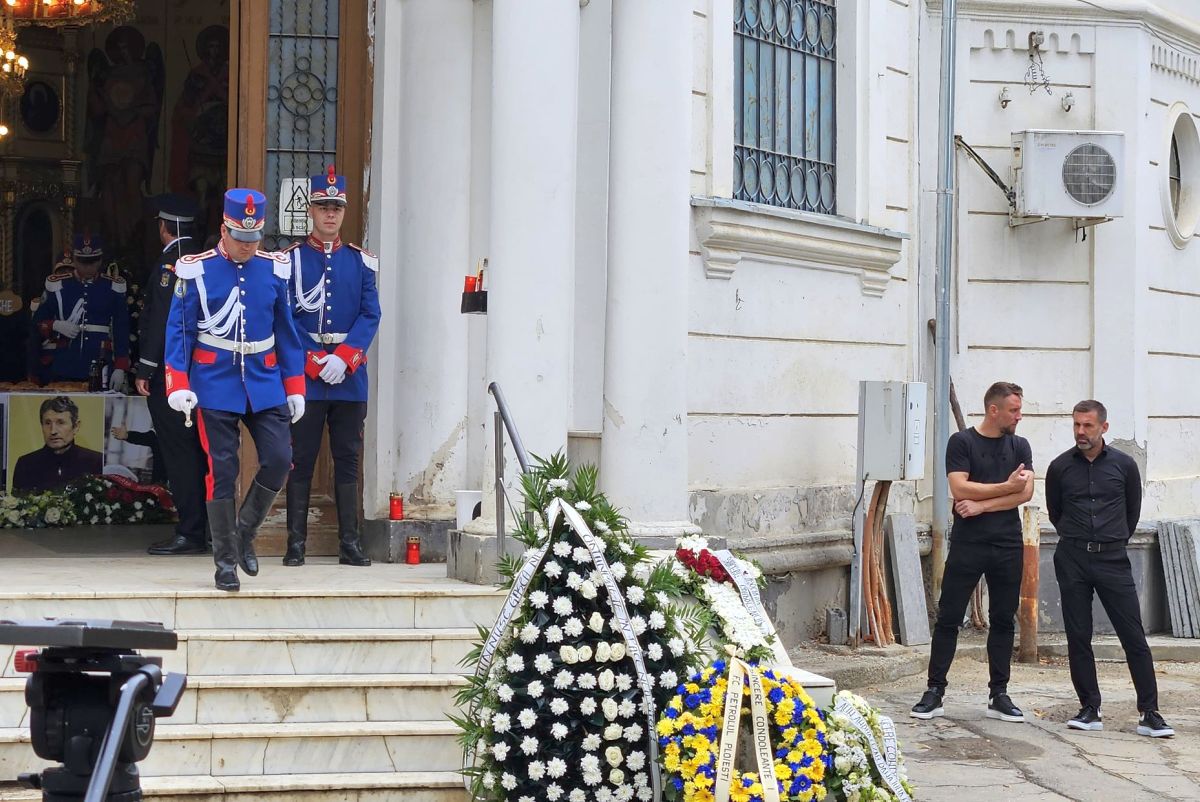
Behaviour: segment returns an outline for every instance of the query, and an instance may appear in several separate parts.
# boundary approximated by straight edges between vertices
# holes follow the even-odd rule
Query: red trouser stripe
[[[213,500],[214,494],[214,471],[212,457],[206,430],[202,414],[200,408],[196,407],[193,411],[196,421],[200,443],[205,453],[208,464],[208,471],[205,478],[206,496],[207,501]]]

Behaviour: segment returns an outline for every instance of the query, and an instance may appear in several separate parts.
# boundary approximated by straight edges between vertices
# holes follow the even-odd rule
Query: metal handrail
[[[530,473],[530,462],[502,392],[497,382],[491,382],[488,387],[488,392],[492,394],[495,399],[500,416],[511,440],[523,473]]]
[[[508,501],[507,492],[504,486],[504,431],[507,430],[523,474],[531,471],[528,457],[498,383],[492,381],[487,388],[496,401],[497,410],[494,414],[495,444],[495,479],[497,542],[497,556],[505,554],[506,539],[505,528],[505,505]]]

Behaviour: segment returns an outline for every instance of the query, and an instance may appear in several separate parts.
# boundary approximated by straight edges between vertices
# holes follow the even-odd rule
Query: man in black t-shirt
[[[1023,558],[1021,521],[1016,508],[1032,499],[1034,483],[1032,453],[1028,441],[1014,433],[1021,418],[1023,391],[1018,385],[998,381],[984,393],[985,418],[978,426],[953,434],[947,443],[946,468],[951,496],[955,499],[950,549],[945,568],[928,669],[928,689],[911,713],[913,717],[926,720],[943,715],[943,697],[968,601],[981,576],[986,576],[990,600],[990,628],[987,645],[990,675],[987,717],[1010,722],[1024,722],[1024,715],[1007,694],[1015,630],[1014,620],[1019,602]]]

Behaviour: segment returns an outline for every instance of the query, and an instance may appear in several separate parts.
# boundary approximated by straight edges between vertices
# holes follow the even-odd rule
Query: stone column
[[[548,456],[566,448],[571,381],[570,372],[576,166],[579,4],[560,0],[494,0],[492,28],[491,209],[486,381],[501,385],[526,447],[532,453]],[[482,538],[495,533],[494,454],[491,410],[495,409],[489,398],[485,440],[483,514],[467,530]],[[477,538],[464,547],[451,542],[450,575],[470,579],[487,573],[496,553],[486,556],[488,545]],[[506,465],[511,497],[518,503],[517,465],[509,447]]]
[[[664,0],[613,0],[609,245],[600,482],[613,503],[626,510],[635,536],[675,535],[699,529],[688,521],[686,396],[687,288],[690,212],[689,204],[693,22],[691,4]]]

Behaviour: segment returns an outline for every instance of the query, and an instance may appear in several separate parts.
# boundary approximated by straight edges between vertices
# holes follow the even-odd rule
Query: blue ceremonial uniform
[[[332,385],[307,373],[307,399],[311,401],[367,401],[368,391],[366,353],[377,332],[381,313],[376,285],[377,257],[353,245],[344,245],[339,238],[331,243],[322,243],[310,235],[304,242],[292,245],[285,253],[290,259],[294,296],[294,314],[297,328],[310,360],[324,353],[334,353],[347,363],[347,376],[341,383]]]

